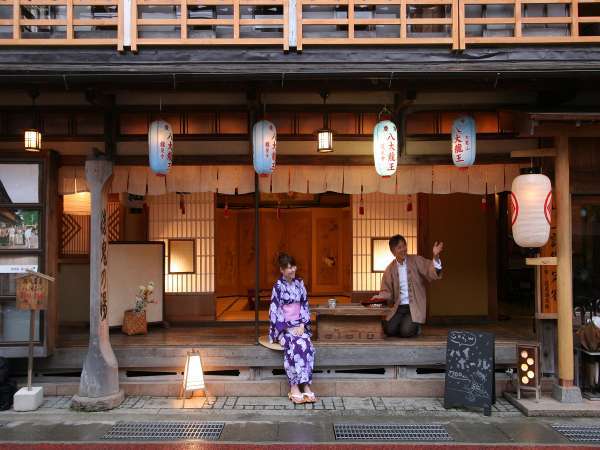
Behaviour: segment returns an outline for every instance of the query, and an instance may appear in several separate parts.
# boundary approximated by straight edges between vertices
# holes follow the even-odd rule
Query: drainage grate
[[[376,441],[387,440],[410,441],[449,441],[453,440],[444,425],[436,424],[334,424],[335,440],[371,440]]]
[[[180,440],[187,439],[210,440],[218,440],[224,427],[224,422],[203,422],[195,421],[187,422],[180,421],[176,422],[120,422],[114,425],[110,431],[102,439],[119,440]]]
[[[600,442],[600,426],[582,426],[560,425],[552,425],[553,429],[561,434],[570,441],[575,442]]]

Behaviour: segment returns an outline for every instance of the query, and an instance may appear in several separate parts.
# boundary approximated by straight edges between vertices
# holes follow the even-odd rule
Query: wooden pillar
[[[119,385],[117,360],[110,343],[108,322],[107,273],[107,253],[108,249],[106,208],[107,202],[108,181],[112,174],[112,162],[105,159],[94,159],[86,161],[85,167],[87,183],[91,193],[90,273],[90,334],[88,350],[80,380],[79,394],[73,397],[71,408],[86,411],[98,411],[111,409],[117,407],[123,401],[124,395]]]
[[[573,299],[572,280],[572,249],[571,200],[569,170],[569,140],[567,136],[560,136],[556,138],[557,154],[555,161],[555,188],[557,212],[557,283],[558,317],[558,383],[554,388],[553,394],[556,399],[565,402],[574,402],[581,401],[581,394],[579,389],[573,386],[574,374],[574,364],[572,318]]]

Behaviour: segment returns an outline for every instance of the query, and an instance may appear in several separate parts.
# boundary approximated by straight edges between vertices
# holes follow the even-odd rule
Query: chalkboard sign
[[[458,406],[477,407],[482,407],[486,416],[491,415],[491,406],[495,401],[495,338],[493,333],[461,331],[453,330],[448,333],[447,342],[445,384],[444,407],[449,408]]]

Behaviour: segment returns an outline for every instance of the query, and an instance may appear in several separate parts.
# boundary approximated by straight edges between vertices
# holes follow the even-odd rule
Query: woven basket
[[[147,334],[147,328],[146,311],[136,312],[133,310],[128,310],[124,312],[124,316],[122,328],[122,332],[129,335]]]

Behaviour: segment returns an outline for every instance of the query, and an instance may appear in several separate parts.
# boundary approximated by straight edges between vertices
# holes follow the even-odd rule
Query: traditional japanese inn
[[[48,392],[73,395],[73,409],[99,410],[117,407],[126,394],[177,396],[196,355],[206,395],[286,396],[289,387],[278,342],[272,340],[274,284],[282,278],[281,253],[293,256],[295,275],[306,289],[315,357],[312,389],[319,395],[442,396],[447,375],[447,338],[454,329],[493,334],[495,391],[499,396],[514,383],[564,402],[581,402],[585,389],[577,330],[600,311],[600,0],[27,0],[0,0],[0,355],[25,377],[32,347],[32,383]],[[404,238],[406,253],[433,260],[427,283],[416,283],[411,267],[389,274],[396,258],[394,235]],[[388,326],[398,309],[412,317],[414,333],[392,337]],[[539,352],[531,371],[516,351],[526,345]],[[52,278],[26,283],[20,277],[37,273]],[[39,302],[23,304],[22,297],[37,289]]]

